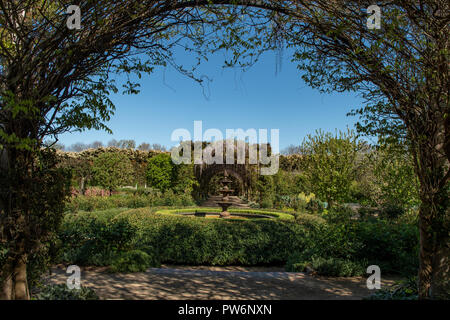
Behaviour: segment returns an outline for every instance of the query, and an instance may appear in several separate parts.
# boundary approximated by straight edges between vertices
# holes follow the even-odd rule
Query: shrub
[[[102,211],[95,213],[80,213],[75,215],[71,214],[65,217],[59,236],[62,243],[70,243],[70,246],[65,246],[61,250],[61,255],[60,259],[82,265],[108,265],[116,253],[122,251],[129,250],[131,246],[131,241],[136,232],[136,227],[127,220],[119,217],[115,218],[116,214],[124,210],[112,210],[110,211]]]
[[[313,199],[309,201],[306,206],[306,210],[307,210],[313,213],[322,213],[324,209],[324,205],[322,201],[315,199]]]
[[[119,221],[126,220],[134,231],[132,238],[125,236],[127,243],[121,243],[121,248],[137,248],[148,253],[156,251],[160,261],[165,263],[188,264],[225,265],[238,264],[242,265],[275,264],[284,263],[292,250],[301,251],[304,245],[306,228],[303,224],[290,223],[283,219],[232,220],[206,219],[199,219],[151,213],[149,209],[139,209],[119,212],[112,216],[107,211],[96,213],[81,212],[76,215],[67,215],[61,231],[61,241],[64,246],[62,262],[72,263],[79,260],[96,265],[109,265],[118,251],[118,239],[122,238],[123,229],[118,229],[112,226]],[[117,238],[108,240],[111,245],[106,246],[106,242],[96,241],[112,231],[116,230],[115,234]]]
[[[349,207],[345,205],[335,205],[335,206],[329,209],[326,214],[322,216],[330,223],[341,223],[347,221],[349,221],[355,214],[353,210]]]
[[[298,253],[294,253],[288,257],[285,267],[285,270],[289,272],[302,272],[306,271],[306,267],[308,266],[308,262],[304,260],[304,258],[302,254]]]
[[[396,282],[392,287],[386,289],[382,289],[378,290],[370,296],[365,299],[368,300],[418,300],[418,292],[417,277],[410,277],[408,279]]]
[[[274,206],[273,201],[270,199],[263,199],[261,202],[261,208],[273,208]]]
[[[349,260],[334,258],[313,257],[311,263],[311,268],[315,271],[320,275],[346,277],[363,275],[365,272],[365,266],[367,266],[367,263],[361,262],[353,262]]]
[[[82,287],[79,289],[70,289],[64,284],[59,284],[55,285],[51,285],[45,286],[32,298],[38,300],[98,300],[99,298],[94,290],[86,287]]]
[[[285,267],[286,271],[297,272],[302,272],[307,271],[307,268],[311,269],[319,275],[346,277],[363,275],[365,272],[365,267],[367,263],[363,261],[359,262],[354,262],[346,259],[334,258],[333,257],[327,258],[316,256],[312,256],[309,260],[305,260],[305,256],[299,253],[295,253],[289,257]]]
[[[390,204],[383,207],[380,213],[380,217],[388,219],[396,219],[401,216],[405,213],[405,209],[397,205]]]
[[[149,254],[140,250],[130,250],[132,251],[123,252],[115,257],[111,265],[110,270],[113,272],[142,272],[146,271],[150,267],[159,267],[160,264],[157,258],[154,254]]]

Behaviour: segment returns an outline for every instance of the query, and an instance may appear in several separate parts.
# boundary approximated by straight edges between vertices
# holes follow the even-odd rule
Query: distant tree
[[[103,147],[103,143],[100,141],[95,141],[89,145],[90,148],[95,149]]]
[[[119,148],[120,146],[119,142],[117,140],[113,139],[108,142],[108,147],[115,147]]]
[[[349,201],[350,197],[352,184],[357,176],[357,166],[358,152],[361,147],[353,131],[349,131],[336,133],[335,135],[321,131],[316,131],[316,135],[308,135],[305,139],[301,146],[301,151],[305,158],[302,162],[303,168],[302,175],[306,177],[306,180],[309,184],[309,189],[322,200],[326,200],[331,207],[337,202]]]
[[[150,186],[158,189],[162,191],[165,191],[171,188],[173,179],[175,173],[174,164],[172,161],[171,156],[168,154],[162,153],[164,154],[159,154],[149,159],[147,169],[147,181]]]
[[[86,144],[79,142],[78,143],[72,144],[70,148],[70,150],[76,152],[80,152],[89,148]]]
[[[292,144],[287,147],[281,152],[283,155],[287,155],[300,154],[301,150],[301,147]]]
[[[120,148],[125,149],[135,149],[136,145],[136,144],[134,140],[127,140],[123,139],[125,140],[120,140],[119,143],[118,142]]]
[[[50,147],[56,150],[65,150],[65,145],[56,141],[47,140],[43,143],[46,147]]]
[[[158,151],[166,151],[166,147],[160,144],[155,143],[152,145],[152,149]]]
[[[101,186],[109,190],[110,194],[119,186],[131,183],[134,171],[132,163],[126,155],[118,152],[107,152],[98,156],[94,161],[92,170],[96,182]]]
[[[66,149],[65,145],[60,143],[56,143],[53,147],[54,149],[64,151]]]
[[[142,143],[138,146],[138,150],[143,151],[148,151],[152,148],[151,147],[149,143]]]

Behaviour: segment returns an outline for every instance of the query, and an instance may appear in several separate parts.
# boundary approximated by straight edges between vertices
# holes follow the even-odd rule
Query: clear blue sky
[[[276,74],[276,62],[275,53],[266,53],[258,63],[245,72],[240,69],[222,69],[224,58],[223,54],[218,54],[210,58],[208,62],[201,66],[199,74],[203,74],[212,79],[206,97],[200,85],[169,67],[165,69],[159,68],[153,73],[141,79],[141,93],[137,95],[113,95],[112,100],[116,106],[116,111],[108,125],[113,130],[113,135],[100,131],[87,131],[80,133],[68,133],[60,136],[60,142],[67,146],[77,142],[90,143],[94,141],[101,141],[105,144],[112,139],[134,139],[138,145],[143,142],[158,143],[170,147],[176,144],[170,140],[172,131],[178,128],[186,128],[193,134],[193,120],[203,120],[203,130],[210,128],[220,129],[225,135],[225,129],[280,129],[280,149],[292,144],[299,145],[307,133],[312,133],[317,129],[334,132],[335,129],[353,128],[357,119],[345,116],[353,108],[361,106],[362,100],[354,94],[320,94],[318,90],[313,90],[304,83],[295,64],[291,62],[291,56],[285,51],[280,71]],[[192,61],[185,53],[177,55],[177,61],[184,65]]]

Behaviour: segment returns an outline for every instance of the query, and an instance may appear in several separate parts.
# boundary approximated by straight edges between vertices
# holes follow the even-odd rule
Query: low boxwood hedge
[[[264,210],[246,209],[236,209],[230,208],[227,212],[234,213],[241,213],[250,214],[271,216],[275,218],[286,219],[294,219],[294,215],[290,213],[275,211]],[[159,210],[154,213],[161,214],[172,215],[182,213],[210,212],[216,212],[218,213],[222,211],[221,208],[213,207],[188,207],[190,208],[169,209],[165,209]]]

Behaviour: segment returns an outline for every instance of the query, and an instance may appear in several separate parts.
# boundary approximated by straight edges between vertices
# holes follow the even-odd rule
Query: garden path
[[[153,268],[141,273],[118,273],[114,274],[106,272],[106,268],[88,268],[82,269],[81,278],[82,285],[94,289],[101,299],[182,299],[199,300],[216,299],[220,300],[239,299],[283,300],[287,299],[300,300],[322,299],[326,300],[343,299],[358,300],[373,293],[366,286],[366,278],[361,277],[341,278],[320,277],[301,273],[283,272],[281,268],[210,267],[161,266],[163,268]],[[52,274],[46,278],[51,283],[65,283],[67,278],[64,267],[60,266],[52,269]],[[393,284],[392,279],[384,279],[381,286]]]

